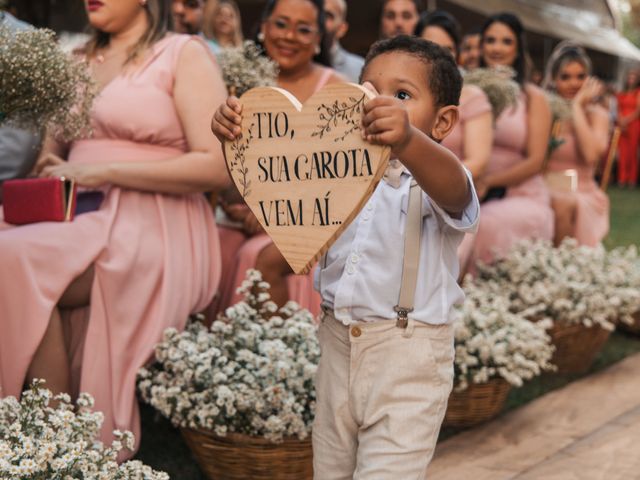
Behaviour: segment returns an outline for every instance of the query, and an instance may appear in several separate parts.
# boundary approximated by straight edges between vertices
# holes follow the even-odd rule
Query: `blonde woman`
[[[19,396],[25,382],[42,377],[54,393],[84,391],[95,396],[95,409],[104,413],[101,440],[111,442],[113,429],[133,430],[139,442],[139,418],[135,390],[136,373],[151,357],[166,327],[183,328],[189,314],[200,311],[209,304],[218,287],[220,272],[218,235],[212,212],[201,192],[226,187],[228,182],[220,145],[207,126],[212,113],[226,98],[226,88],[206,46],[196,37],[168,33],[171,12],[169,0],[87,0],[86,9],[95,34],[84,49],[100,91],[92,110],[93,136],[59,148],[46,147],[34,170],[41,177],[72,177],[80,187],[104,191],[104,200],[98,209],[64,223],[45,222],[15,227],[0,222],[0,373],[0,396]],[[82,330],[80,350],[69,349],[63,317],[68,312],[78,313],[70,324],[72,334]]]
[[[234,0],[208,0],[205,6],[203,24],[203,34],[208,40],[217,44],[218,48],[237,47],[242,44],[243,38],[240,11],[237,4]]]
[[[570,42],[563,42],[557,46],[548,62],[543,86],[570,103],[572,116],[561,125],[559,136],[563,143],[552,153],[547,166],[549,172],[561,173],[571,170],[577,173],[577,184],[575,190],[569,191],[551,188],[552,202],[555,213],[555,242],[560,243],[564,237],[575,237],[581,245],[597,246],[609,231],[609,201],[605,193],[600,190],[594,179],[595,167],[606,151],[608,143],[609,125],[608,113],[598,102],[604,91],[603,84],[591,76],[591,62],[583,48]]]

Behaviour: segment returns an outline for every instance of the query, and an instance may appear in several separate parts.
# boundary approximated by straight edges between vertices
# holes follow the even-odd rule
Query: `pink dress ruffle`
[[[562,135],[563,144],[558,147],[552,154],[547,167],[548,171],[563,171],[569,169],[577,169],[578,177],[578,190],[572,193],[575,197],[577,205],[576,225],[574,235],[580,244],[593,247],[597,246],[606,236],[609,230],[609,200],[607,196],[598,186],[594,179],[595,168],[586,164],[578,148],[573,127],[569,131]]]
[[[471,267],[478,261],[487,263],[506,254],[521,239],[539,239],[552,240],[554,225],[554,215],[550,205],[550,196],[541,174],[537,174],[518,185],[508,188],[505,197],[486,202],[481,205],[481,219],[471,255],[470,262]],[[527,132],[528,120],[526,95],[522,93],[516,106],[502,113],[496,122],[493,151],[487,169],[488,174],[510,168],[526,158]]]
[[[17,227],[0,223],[0,285],[0,395],[19,396],[32,358],[46,330],[52,310],[70,283],[93,264],[95,272],[89,307],[63,312],[63,318],[69,321],[68,339],[71,349],[72,381],[75,388],[95,396],[95,409],[104,413],[101,440],[111,442],[113,429],[132,430],[139,442],[139,416],[135,392],[137,371],[152,357],[154,347],[167,327],[183,328],[189,314],[200,311],[208,305],[217,289],[220,275],[218,234],[210,207],[203,195],[169,195],[111,187],[106,190],[106,196],[100,210],[80,215],[71,223],[40,223]],[[187,152],[187,144],[173,99],[174,76],[180,50],[193,37],[172,35],[156,43],[149,59],[132,73],[117,77],[107,85],[95,101],[92,114],[94,137],[72,143],[68,162],[73,163],[158,162]]]

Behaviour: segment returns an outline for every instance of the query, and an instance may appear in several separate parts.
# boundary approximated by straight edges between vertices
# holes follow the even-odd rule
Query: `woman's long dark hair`
[[[314,56],[313,60],[318,63],[328,67],[332,67],[330,52],[325,26],[325,19],[324,0],[307,0],[315,6],[318,12],[318,25],[317,25],[319,33],[321,37],[320,44],[320,52]],[[277,4],[278,0],[268,0],[265,6],[262,14],[261,21],[263,23],[270,17]],[[263,44],[258,37],[259,28],[258,27],[254,41],[264,49]]]
[[[527,48],[525,31],[523,26],[519,19],[516,15],[506,12],[501,12],[488,18],[482,27],[481,32],[481,45],[484,45],[485,35],[489,27],[495,23],[501,23],[505,25],[512,31],[516,38],[517,46],[517,56],[514,62],[511,66],[516,72],[516,76],[515,80],[522,86],[529,78],[529,64],[527,54]],[[487,67],[483,53],[480,60],[480,67]]]
[[[456,58],[459,53],[461,38],[461,29],[457,19],[447,12],[442,10],[436,10],[431,12],[425,12],[422,14],[414,32],[415,36],[421,37],[424,30],[428,27],[433,26],[438,27],[445,31],[449,36],[454,44],[456,53]]]

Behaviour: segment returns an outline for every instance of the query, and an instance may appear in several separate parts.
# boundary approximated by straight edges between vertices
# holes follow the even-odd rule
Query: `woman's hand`
[[[37,162],[34,166],[30,174],[34,176],[41,176],[41,172],[47,167],[63,165],[67,163],[60,157],[52,153],[47,153],[47,154],[39,158]]]
[[[63,161],[62,164],[51,163],[43,168],[38,175],[41,177],[63,177],[74,180],[80,186],[91,188],[97,188],[109,183],[108,174],[108,164],[69,164]]]
[[[242,105],[237,97],[231,95],[215,112],[211,122],[211,130],[221,143],[227,140],[234,140],[241,135]]]
[[[583,107],[591,103],[595,103],[604,93],[604,87],[601,81],[594,77],[588,77],[574,98],[574,102],[579,106]]]

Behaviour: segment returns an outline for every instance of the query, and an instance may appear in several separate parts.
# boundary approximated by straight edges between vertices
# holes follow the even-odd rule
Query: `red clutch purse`
[[[73,220],[76,206],[76,186],[74,181],[59,176],[59,178],[36,178],[7,180],[3,184],[3,199],[4,221],[8,223],[18,225],[48,221],[60,222]]]

